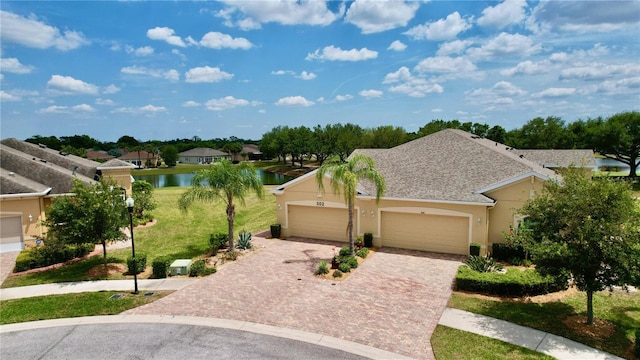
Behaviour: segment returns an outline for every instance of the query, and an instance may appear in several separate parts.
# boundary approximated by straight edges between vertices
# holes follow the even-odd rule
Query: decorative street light
[[[133,229],[133,216],[134,200],[130,195],[125,201],[129,213],[130,227],[130,233],[132,248],[133,273],[134,279],[134,290],[133,294],[138,294],[137,273],[137,264],[135,252],[134,238]]]

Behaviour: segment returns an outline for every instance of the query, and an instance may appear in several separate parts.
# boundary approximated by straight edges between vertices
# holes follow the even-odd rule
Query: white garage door
[[[381,236],[382,246],[428,251],[444,253],[467,255],[469,244],[469,217],[405,213],[382,212]]]
[[[21,216],[0,217],[0,252],[7,252],[20,251],[24,248],[23,244],[22,221]]]
[[[347,242],[348,238],[347,234],[348,214],[347,209],[342,209],[322,207],[291,205],[288,208],[288,232],[290,236],[294,236],[317,239],[321,239]],[[354,237],[357,230],[357,216],[354,216]]]

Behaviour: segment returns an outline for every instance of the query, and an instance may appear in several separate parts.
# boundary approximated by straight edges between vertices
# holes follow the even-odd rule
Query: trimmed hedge
[[[152,269],[153,277],[158,279],[161,278],[166,278],[169,272],[169,269],[172,262],[172,258],[166,256],[162,256],[153,260],[152,265]]]
[[[137,254],[136,259],[136,265],[137,269],[136,274],[138,274],[142,272],[146,269],[147,259],[147,255],[143,253],[141,254]],[[134,264],[133,265],[133,260],[131,257],[127,257],[127,262],[128,274],[133,274]]]
[[[95,244],[91,243],[86,243],[88,244],[68,245],[57,247],[44,245],[44,246],[27,249],[23,250],[17,257],[14,272],[19,272],[65,262],[73,259],[85,256],[92,252],[95,248]]]
[[[522,296],[531,296],[545,294],[567,289],[567,283],[563,281],[558,281],[551,276],[542,276],[534,269],[527,269],[523,271],[517,268],[507,268],[506,273],[499,273],[495,272],[485,273],[476,272],[465,265],[458,267],[456,278],[456,290],[467,291],[492,295],[511,296],[521,297]]]
[[[523,247],[519,245],[512,245],[504,243],[492,243],[492,257],[497,260],[504,261],[509,261],[514,258],[523,259],[524,261],[526,255],[525,251]]]

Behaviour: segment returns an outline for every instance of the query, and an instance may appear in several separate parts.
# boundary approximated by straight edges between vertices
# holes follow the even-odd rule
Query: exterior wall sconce
[[[282,209],[281,204],[278,203],[277,205],[277,209],[280,210]]]
[[[33,218],[32,214],[29,214],[28,218],[29,220],[29,222],[33,222]]]
[[[478,224],[481,224],[481,218],[478,218],[477,221]]]
[[[366,211],[364,208],[361,212],[362,216],[365,216],[366,215]]]
[[[370,213],[372,218],[375,216],[375,211],[373,210],[372,209]]]

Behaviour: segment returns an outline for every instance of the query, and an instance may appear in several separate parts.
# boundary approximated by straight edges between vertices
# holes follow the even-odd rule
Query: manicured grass
[[[552,357],[521,347],[483,336],[444,326],[438,324],[431,338],[431,343],[435,357],[439,360],[456,360],[479,359],[511,359],[515,360],[532,359],[554,359]]]
[[[150,267],[154,258],[167,255],[175,259],[190,259],[207,253],[209,234],[216,232],[227,232],[227,222],[224,203],[196,203],[185,213],[178,208],[178,199],[187,188],[172,187],[153,190],[159,206],[153,212],[157,225],[133,231],[137,256],[143,253],[147,255],[147,263]],[[23,275],[9,278],[3,283],[2,287],[26,286],[46,283],[103,279],[119,279],[130,278],[120,274],[97,277],[88,276],[87,271],[93,267],[102,263],[102,255],[51,271]],[[261,200],[254,194],[247,195],[245,205],[236,202],[236,213],[234,225],[235,234],[244,229],[253,233],[264,230],[268,230],[270,225],[276,222],[276,212],[275,197],[267,192],[274,186],[265,186],[265,196]],[[131,248],[108,250],[109,262],[125,263],[127,257],[131,256]]]
[[[594,294],[594,313],[596,318],[607,320],[616,326],[616,332],[609,337],[600,339],[582,334],[565,326],[562,320],[575,315],[586,316],[586,294],[582,292],[567,296],[558,301],[542,303],[503,301],[477,298],[454,294],[449,301],[449,307],[485,315],[541,330],[571,339],[587,345],[596,348],[624,357],[630,348],[634,338],[634,329],[640,328],[640,293],[627,293],[623,291],[616,291],[612,293],[605,291]]]
[[[41,320],[63,318],[118,314],[125,311],[157,300],[171,293],[173,291],[155,291],[152,296],[134,295],[129,293],[108,291],[109,292],[94,292],[73,294],[55,295],[0,301],[0,324],[6,324]],[[121,299],[109,299],[113,294],[123,294]]]

